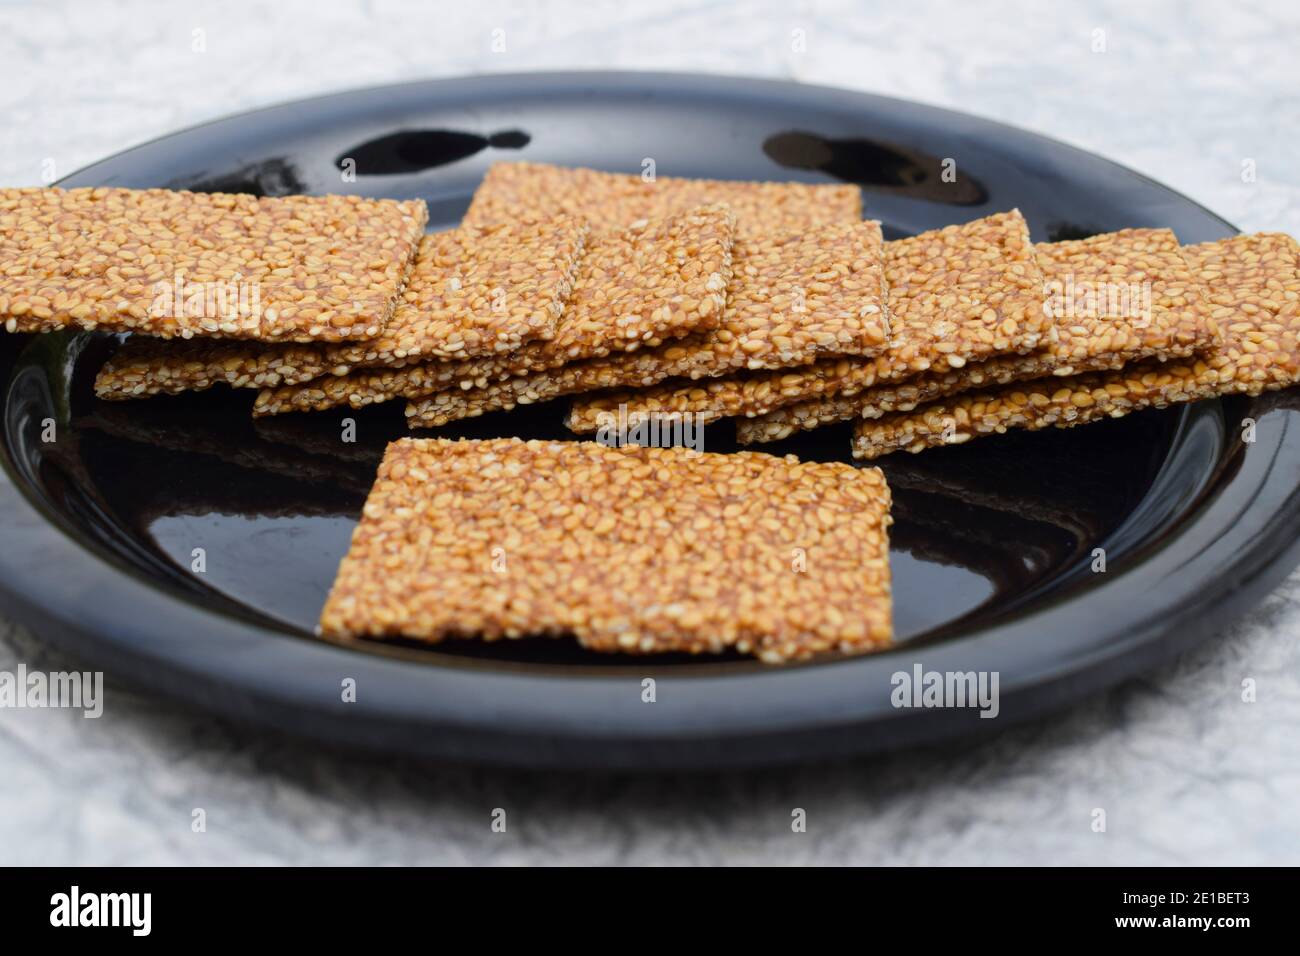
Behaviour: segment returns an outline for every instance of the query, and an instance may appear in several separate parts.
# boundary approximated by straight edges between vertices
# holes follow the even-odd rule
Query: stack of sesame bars
[[[41,279],[5,283],[0,309],[11,330],[43,330],[67,323],[136,332],[98,373],[95,393],[108,401],[203,389],[218,383],[256,390],[254,416],[405,400],[408,425],[415,430],[566,395],[575,397],[565,422],[577,434],[596,433],[611,416],[692,413],[709,420],[735,416],[741,444],[766,443],[833,422],[854,421],[853,453],[862,458],[947,444],[1016,427],[1068,426],[1195,398],[1286,387],[1300,382],[1300,250],[1288,235],[1259,233],[1184,248],[1167,228],[1138,228],[1084,239],[1035,244],[1017,210],[885,243],[878,222],[864,219],[856,186],[660,179],[517,162],[490,168],[459,229],[421,237],[424,204],[339,197],[268,199],[143,191],[86,191],[77,210],[139,201],[148,227],[164,221],[190,257],[153,261],[157,245],[144,234],[134,261],[131,235],[106,236],[116,272],[140,271],[139,300],[154,277],[182,268],[190,279],[240,272],[263,287],[260,319],[152,319],[133,301],[98,301],[75,284],[102,266],[89,236],[53,295],[41,295]],[[204,203],[228,205],[232,231],[186,236],[185,216]],[[298,249],[295,238],[322,233],[311,217],[350,216],[335,223],[327,248]],[[7,276],[38,275],[56,249],[27,251]],[[285,247],[279,259],[251,249],[260,234]],[[45,214],[76,218],[67,201]]]
[[[501,164],[490,169],[459,229],[423,238],[410,277],[384,332],[375,340],[292,348],[233,341],[128,341],[102,370],[95,384],[99,398],[122,399],[202,389],[218,383],[259,390],[253,412],[258,416],[407,399],[412,427],[438,424],[531,400],[528,385],[537,380],[556,393],[608,386],[649,385],[688,371],[715,376],[747,366],[774,368],[811,361],[825,354],[868,355],[885,341],[880,224],[862,219],[857,187],[658,179],[531,164]]]
[[[854,421],[853,456],[867,459],[1019,428],[1064,427],[1178,402],[1300,384],[1300,247],[1285,234],[1255,234],[1184,247],[1167,228],[1136,228],[1089,238],[1036,244],[1015,209],[886,243],[879,222],[863,218],[857,186],[658,179],[519,162],[491,167],[458,229],[428,235],[425,203],[340,196],[274,198],[118,188],[0,190],[0,320],[9,334],[81,329],[130,334],[96,375],[95,394],[112,402],[224,386],[253,390],[256,417],[403,400],[413,430],[571,395],[566,424],[577,435],[652,416],[736,417],[740,444],[766,443],[835,422]],[[324,636],[423,639],[570,634],[594,650],[750,653],[772,663],[877,649],[891,642],[890,491],[881,470],[758,454],[715,455],[595,442],[450,441],[436,438],[392,442],[320,620]]]

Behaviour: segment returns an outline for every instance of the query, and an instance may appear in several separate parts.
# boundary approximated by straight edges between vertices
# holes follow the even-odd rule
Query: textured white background
[[[1300,575],[1295,575],[1252,614],[1180,662],[1035,726],[1011,730],[991,741],[827,767],[723,777],[590,778],[493,773],[330,754],[193,715],[109,682],[106,716],[96,722],[62,711],[0,711],[0,863],[468,863],[572,862],[901,863],[1300,863]],[[37,184],[49,159],[60,176],[130,145],[213,117],[305,95],[420,77],[561,68],[632,68],[764,75],[900,95],[1022,125],[1115,158],[1187,193],[1245,229],[1300,230],[1300,4],[1150,3],[782,3],[729,5],[725,2],[503,3],[280,2],[256,3],[41,2],[0,5],[0,185]],[[19,627],[0,619],[0,670],[76,667]],[[488,815],[497,806],[509,809],[509,833],[492,835]],[[807,808],[809,833],[790,833],[790,809]],[[1242,678],[1257,679],[1259,702],[1240,702]],[[1257,161],[1258,182],[1243,185],[1239,170],[1247,157]],[[1093,807],[1107,809],[1108,833],[1090,831]],[[193,807],[207,810],[208,832],[190,833]],[[491,30],[505,29],[507,52],[491,53]],[[791,52],[793,29],[807,31],[807,53]],[[1107,53],[1091,52],[1094,29],[1106,30]],[[206,30],[206,53],[190,49],[194,29]]]

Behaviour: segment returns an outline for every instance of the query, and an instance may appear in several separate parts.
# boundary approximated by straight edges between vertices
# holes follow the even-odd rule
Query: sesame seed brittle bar
[[[119,347],[97,373],[94,385],[96,397],[112,401],[205,390],[217,384],[226,384],[236,388],[271,388],[307,382],[330,374],[338,368],[329,364],[322,347],[310,345],[275,345],[259,346],[248,343],[206,339],[182,341],[133,335]]]
[[[553,368],[575,359],[660,345],[665,341],[718,326],[726,300],[724,294],[732,275],[733,216],[727,206],[715,205],[659,220],[644,221],[622,231],[594,236],[580,266],[572,295],[551,339],[485,360],[417,364],[403,369],[363,369],[344,376],[325,377],[301,386],[262,391],[254,404],[254,415],[261,416],[297,411],[313,411],[344,404],[359,407],[401,396],[417,396],[456,386],[487,387],[491,381],[539,368]]]
[[[71,327],[115,332],[132,331],[165,338],[211,337],[297,342],[336,341],[377,337],[390,317],[428,216],[425,204],[340,195],[273,197],[147,189],[99,188],[24,188],[0,190],[0,324],[9,332],[49,332]]]
[[[1110,417],[1119,417],[1140,409],[1235,394],[1254,395],[1300,384],[1300,246],[1285,234],[1261,233],[1187,247],[1183,251],[1195,275],[1207,285],[1212,318],[1221,332],[1221,342],[1191,359],[1164,362],[1146,361],[1114,371],[1032,381],[954,397],[907,412],[858,423],[852,451],[857,458],[873,458],[899,450],[917,451],[1017,428],[1068,427]]]
[[[1023,216],[1013,211],[891,242],[883,247],[890,335],[885,350],[861,360],[839,354],[800,368],[801,362],[788,361],[712,382],[665,384],[650,392],[623,392],[576,401],[567,423],[576,432],[595,431],[603,414],[625,405],[631,413],[656,410],[698,412],[708,421],[734,414],[756,414],[798,399],[845,390],[858,391],[877,383],[909,378],[927,371],[959,369],[993,355],[1030,353],[1052,329],[1043,308],[1042,278]]]
[[[1210,311],[1205,284],[1193,271],[1171,230],[1164,229],[1132,229],[1078,240],[1039,244],[1034,248],[1046,282],[1047,306],[1055,321],[1045,348],[1027,355],[1001,356],[960,369],[941,371],[869,388],[848,387],[833,395],[810,401],[789,402],[798,387],[784,390],[781,398],[772,399],[773,390],[752,389],[741,399],[719,404],[753,420],[737,422],[737,439],[742,445],[782,439],[795,432],[845,420],[877,417],[965,391],[1055,375],[1062,376],[1119,368],[1136,360],[1185,358],[1216,343],[1219,332]]]
[[[775,663],[828,654],[850,654],[882,648],[891,641],[890,578],[888,561],[889,491],[881,471],[750,453],[715,455],[674,448],[609,447],[596,443],[505,440],[460,441],[407,439],[391,443],[321,616],[320,632],[334,638],[404,638],[435,642],[450,637],[506,638],[571,635],[585,647],[598,651],[719,653],[730,648]]]
[[[576,363],[459,392],[440,391],[412,401],[407,420],[414,426],[427,427],[491,410],[511,408],[522,401],[540,401],[571,393],[616,387],[647,386],[674,376],[713,376],[744,367],[766,368],[805,363],[822,354],[871,354],[885,348],[890,321],[885,302],[883,241],[879,222],[870,220],[824,226],[805,234],[791,233],[760,240],[737,236],[733,251],[733,268],[720,325],[713,331],[690,336],[656,349]]]
[[[509,352],[530,341],[551,339],[578,270],[590,228],[584,218],[562,216],[544,220],[524,220],[481,228],[465,227],[424,236],[409,280],[387,327],[376,340],[332,346],[325,351],[330,364],[351,366],[382,365],[421,358],[460,359]]]
[[[827,223],[856,221],[862,219],[861,192],[857,185],[778,182],[750,182],[660,177],[648,181],[639,174],[614,173],[536,163],[497,163],[491,166],[475,193],[464,220],[469,226],[513,221],[522,216],[540,217],[567,214],[587,217],[598,230],[623,228],[637,221],[678,215],[702,205],[721,203],[729,205],[737,217],[741,235],[758,237],[785,232],[801,232]]]

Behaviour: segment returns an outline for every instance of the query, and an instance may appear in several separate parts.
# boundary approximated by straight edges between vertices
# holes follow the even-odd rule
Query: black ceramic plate
[[[105,668],[209,709],[324,739],[395,751],[525,765],[659,767],[773,762],[898,746],[1021,720],[1122,679],[1210,634],[1267,592],[1296,562],[1300,421],[1286,398],[1210,402],[1059,432],[1013,435],[884,461],[896,499],[893,539],[897,650],[852,660],[774,668],[736,657],[714,661],[609,657],[583,652],[568,641],[462,642],[432,648],[325,644],[311,631],[387,440],[403,433],[400,402],[357,415],[358,442],[340,442],[340,413],[251,422],[251,395],[225,391],[117,405],[94,401],[90,382],[114,340],[90,335],[0,336],[4,474],[0,489],[0,585],[6,610]],[[661,175],[861,183],[866,208],[893,238],[1019,206],[1038,239],[1059,239],[1136,226],[1171,226],[1183,242],[1211,240],[1235,231],[1212,213],[1140,175],[1059,143],[969,116],[850,92],[704,76],[577,74],[481,77],[347,93],[237,116],[146,144],[79,172],[64,183],[277,193],[346,191],[429,201],[433,228],[455,224],[489,163],[520,158],[635,172],[652,156]],[[971,710],[894,709],[891,676],[919,662],[926,670],[999,672],[1001,717],[983,721]],[[447,434],[565,437],[562,402],[474,420]],[[816,459],[848,459],[848,427],[814,431],[774,449]],[[707,449],[734,448],[730,422],[708,430]],[[338,170],[343,157],[356,159],[358,179],[345,185]],[[955,157],[959,182],[941,183],[940,162]],[[656,703],[642,702],[642,679],[657,678]],[[1257,419],[1255,443],[1239,440],[1245,417]],[[343,679],[356,679],[356,702],[341,701]],[[1106,574],[1089,568],[1097,547],[1107,552]],[[191,571],[193,548],[206,551],[206,571]],[[56,441],[41,441],[45,420],[56,421]]]

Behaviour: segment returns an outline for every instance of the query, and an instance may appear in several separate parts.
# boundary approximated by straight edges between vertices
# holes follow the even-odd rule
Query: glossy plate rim
[[[948,737],[992,731],[1061,706],[1144,670],[1215,633],[1261,598],[1300,561],[1300,438],[1285,427],[1264,432],[1241,456],[1229,495],[1205,496],[1211,475],[1161,474],[1157,480],[1165,507],[1173,500],[1188,514],[1172,540],[1140,560],[1142,576],[1116,568],[1085,594],[1048,603],[1030,613],[944,641],[855,659],[725,675],[707,666],[659,675],[656,704],[641,702],[641,668],[546,674],[476,661],[426,666],[329,643],[286,639],[282,631],[210,610],[164,589],[74,538],[59,515],[23,488],[27,481],[8,454],[0,455],[0,515],[7,541],[0,549],[0,608],[46,639],[129,681],[224,716],[327,742],[411,755],[524,767],[632,769],[707,769],[793,762],[903,747]],[[927,105],[845,90],[768,80],[675,73],[516,73],[423,81],[334,93],[238,114],[163,136],[90,165],[63,182],[93,182],[97,170],[172,139],[266,114],[372,95],[446,98],[462,90],[505,95],[527,82],[531,94],[647,90],[815,102],[830,97],[865,107],[916,111],[1033,139],[1098,163],[1201,210],[1231,233],[1237,230],[1199,205],[1135,171],[1039,134]],[[1001,666],[1000,717],[984,721],[972,710],[895,708],[890,702],[891,674],[914,665],[942,672],[980,670],[995,662],[1014,661],[1013,671]],[[1177,410],[1172,448],[1202,440],[1215,415],[1203,404]],[[343,676],[357,679],[357,700],[344,704],[339,689]]]

